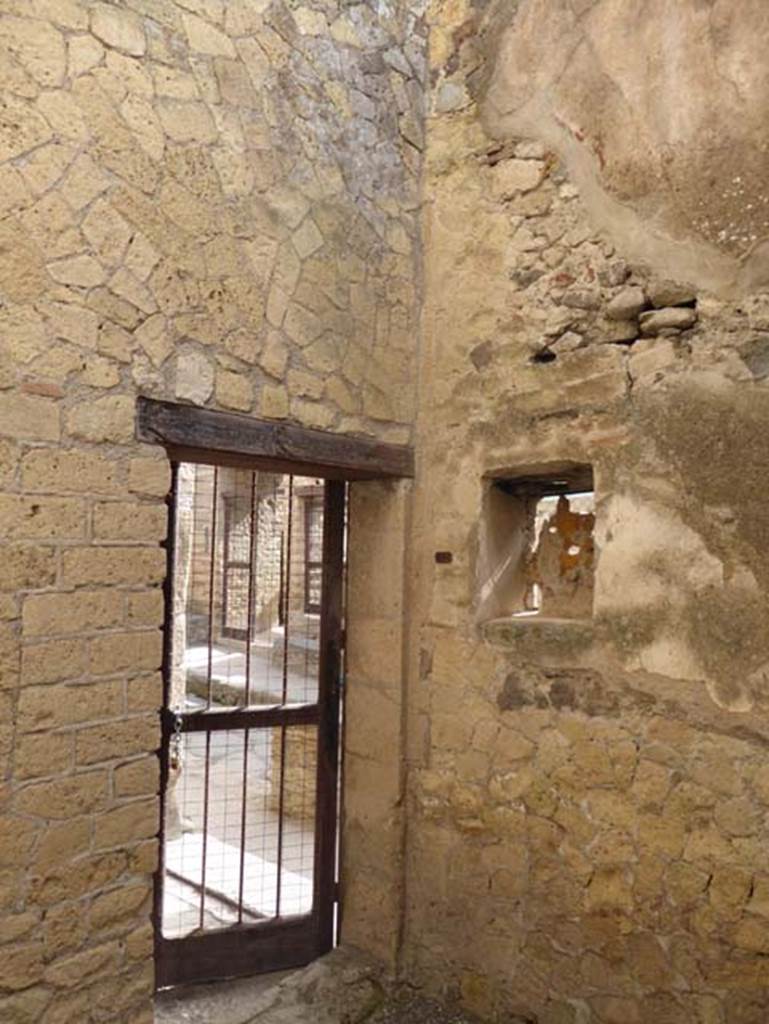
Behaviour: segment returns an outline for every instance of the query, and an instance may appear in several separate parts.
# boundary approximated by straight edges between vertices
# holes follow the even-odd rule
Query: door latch
[[[169,748],[169,767],[171,771],[177,772],[181,770],[182,764],[183,741],[182,737],[183,723],[183,716],[180,710],[176,710],[173,714],[173,732],[170,739]]]

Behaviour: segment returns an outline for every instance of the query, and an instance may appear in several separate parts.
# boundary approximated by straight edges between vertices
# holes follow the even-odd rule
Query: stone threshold
[[[155,1024],[483,1024],[457,1008],[448,1007],[409,991],[397,989],[381,964],[354,949],[341,947],[303,969],[162,992],[157,996]]]

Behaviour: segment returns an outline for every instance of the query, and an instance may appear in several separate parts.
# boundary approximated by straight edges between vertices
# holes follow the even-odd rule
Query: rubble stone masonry
[[[410,614],[412,631],[408,701],[409,765],[404,976],[461,1001],[486,1020],[551,1024],[761,1024],[769,1018],[769,871],[768,571],[768,298],[746,271],[761,253],[753,239],[728,224],[740,218],[761,239],[764,183],[747,175],[760,139],[751,126],[760,89],[744,56],[767,35],[766,11],[754,5],[599,2],[436,3],[430,5],[430,98],[426,131],[424,236],[425,283]],[[483,617],[479,563],[488,529],[485,497],[495,478],[514,480],[566,465],[591,466],[595,489],[595,569],[592,607],[571,618]],[[701,159],[710,183],[687,191],[678,174]],[[741,68],[738,92],[726,81]],[[511,527],[508,551],[521,541]],[[669,144],[656,151],[655,131]]]

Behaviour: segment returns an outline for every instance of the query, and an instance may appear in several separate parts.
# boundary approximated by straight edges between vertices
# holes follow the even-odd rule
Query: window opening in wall
[[[592,598],[594,503],[594,492],[578,492],[573,494],[547,495],[537,500],[534,512],[533,535],[526,562],[526,589],[524,595],[524,606],[518,615],[539,614],[545,609],[557,617],[573,617],[583,609],[587,597]]]
[[[562,464],[555,467],[495,477],[486,482],[480,564],[480,618],[537,617],[552,619],[579,619],[593,616],[595,500],[591,467],[582,465]]]

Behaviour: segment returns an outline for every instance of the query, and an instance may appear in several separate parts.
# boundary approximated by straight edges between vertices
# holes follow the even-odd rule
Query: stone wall
[[[403,596],[412,568],[406,544],[411,529],[412,481],[371,481],[350,484],[344,708],[344,754],[342,803],[343,829],[341,849],[341,939],[376,956],[391,970],[397,967],[402,945],[406,836],[404,719],[406,682],[402,657],[411,629],[411,618],[404,614]]]
[[[268,806],[272,811],[300,821],[308,828],[312,828],[316,814],[315,791],[317,772],[317,728],[299,726],[285,729],[285,740],[281,741],[280,730],[274,730],[271,738],[269,775],[266,784]]]
[[[767,1018],[769,779],[767,705],[769,570],[764,482],[769,474],[766,296],[741,282],[739,299],[709,289],[716,277],[691,260],[683,280],[670,281],[671,265],[652,243],[672,223],[649,213],[684,196],[656,190],[653,173],[634,241],[597,215],[596,194],[547,120],[492,120],[504,85],[508,112],[523,109],[532,83],[558,78],[540,41],[557,35],[560,8],[579,8],[586,24],[600,15],[609,38],[631,40],[639,4],[452,4],[435,1],[430,10],[430,98],[425,157],[425,295],[417,443],[419,470],[413,526],[407,740],[409,756],[403,973],[410,981],[454,997],[488,1020],[568,1024],[758,1024]],[[482,556],[489,481],[543,474],[574,464],[593,467],[595,489],[595,558],[592,609],[573,619],[482,615],[481,587],[490,577]],[[543,85],[541,102],[582,111],[590,129],[627,94],[591,89],[589,51],[568,65],[567,86]],[[655,5],[654,33],[675,56],[675,39],[705,64],[711,36],[673,36],[674,11],[718,5]],[[716,122],[735,97],[724,80],[705,96],[684,94],[680,102],[709,104]],[[715,36],[720,67],[736,67],[744,51],[729,33]],[[642,81],[630,94],[644,111],[673,101]],[[600,37],[600,53],[638,70],[633,53],[618,54]],[[511,518],[509,552],[522,544]],[[646,149],[638,145],[632,159],[644,170]],[[766,39],[764,21],[753,19],[753,31]]]
[[[767,25],[762,4],[647,4],[618,0],[473,4],[435,0],[430,11],[430,88],[422,79],[419,7],[315,0],[303,6],[258,0],[0,0],[0,516],[5,540],[0,611],[0,912],[3,916],[0,1016],[11,1021],[148,1023],[152,984],[150,892],[157,851],[157,720],[168,466],[161,453],[132,441],[136,394],[188,401],[417,445],[419,471],[413,507],[408,484],[355,483],[351,490],[343,936],[401,967],[404,979],[453,996],[489,1019],[564,1024],[763,1024],[769,1004],[765,967],[769,944],[767,705],[769,570],[764,480],[769,472],[769,303],[765,294],[763,83],[755,74]],[[577,615],[488,615],[485,531],[490,481],[557,475],[564,466],[591,467],[596,499],[589,582]],[[420,251],[425,275],[421,355],[415,358]],[[424,140],[420,106],[426,87],[430,110]],[[510,546],[523,545],[510,515]]]
[[[405,6],[313,0],[303,6],[256,0],[1,0],[0,10],[0,522],[4,540],[0,616],[0,913],[3,917],[0,1019],[12,1021],[149,1023],[152,986],[151,876],[156,864],[159,676],[168,467],[162,452],[134,443],[135,397],[142,393],[404,442],[412,416],[415,296],[414,211],[420,151],[420,24]]]

